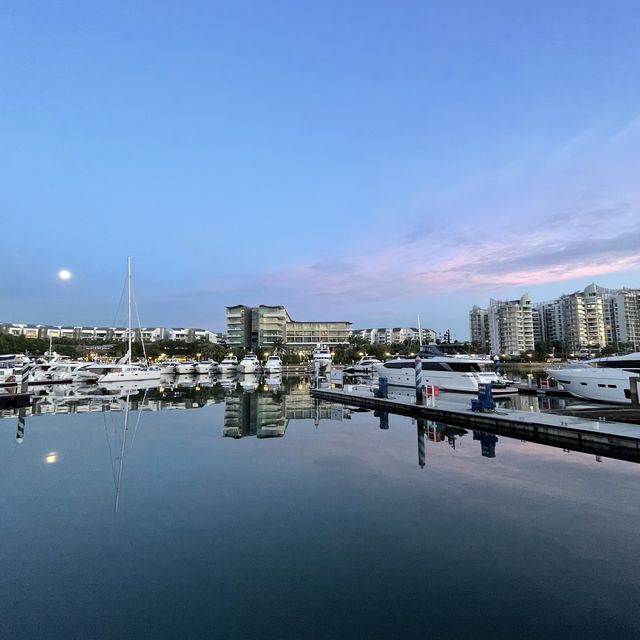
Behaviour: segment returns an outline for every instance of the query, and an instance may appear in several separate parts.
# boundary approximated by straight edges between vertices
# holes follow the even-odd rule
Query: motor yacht
[[[585,361],[582,366],[574,364],[566,368],[558,369],[547,369],[546,373],[567,391],[577,397],[586,399],[612,403],[631,404],[631,378],[640,377],[640,351],[630,354],[597,358]]]
[[[6,354],[4,355],[0,355],[0,386],[12,386],[16,384],[17,377],[22,375],[23,369],[25,365],[29,365],[31,361],[28,357],[21,354]]]
[[[30,379],[30,384],[53,384],[79,382],[87,384],[97,382],[99,375],[88,371],[93,363],[72,361],[68,360],[61,360],[61,361],[53,363],[45,370],[35,372],[33,379]]]
[[[237,367],[237,371],[240,373],[249,374],[255,373],[260,371],[260,362],[256,355],[250,352],[246,354],[240,362]]]
[[[375,365],[383,363],[377,358],[366,354],[353,365],[345,367],[344,370],[346,373],[359,374],[367,374],[375,372]]]
[[[452,355],[446,355],[436,347],[430,346],[418,353],[421,359],[421,364],[424,385],[436,386],[443,390],[448,391],[475,393],[479,391],[480,386],[488,383],[492,385],[494,393],[516,393],[517,389],[509,384],[501,374],[489,369],[492,361],[460,354]],[[416,358],[398,357],[373,365],[378,375],[387,378],[389,386],[415,387],[416,382],[415,369]]]
[[[223,374],[235,373],[237,369],[238,365],[238,360],[236,356],[232,355],[228,355],[220,362],[219,367],[220,372]]]
[[[282,372],[282,362],[281,358],[277,355],[272,355],[267,357],[264,367],[265,371],[269,374],[274,374]]]
[[[197,363],[193,361],[185,361],[176,363],[175,372],[178,375],[192,375],[196,373],[196,369]]]
[[[312,370],[317,364],[321,371],[323,371],[331,368],[332,362],[331,353],[329,347],[323,344],[317,344],[311,355],[310,363]]]
[[[176,360],[166,360],[159,363],[158,364],[159,369],[161,374],[166,375],[176,375],[176,367],[180,362]]]
[[[200,361],[195,363],[195,370],[196,374],[200,375],[207,374],[212,374],[212,367],[215,363],[209,360]]]

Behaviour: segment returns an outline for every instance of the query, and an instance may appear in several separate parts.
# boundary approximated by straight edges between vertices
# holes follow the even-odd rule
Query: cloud
[[[640,116],[607,136],[588,130],[541,157],[525,158],[443,189],[440,193],[430,194],[420,206],[422,220],[407,231],[396,233],[401,223],[415,215],[415,199],[405,212],[400,204],[395,215],[382,218],[369,226],[377,231],[368,235],[363,233],[348,253],[348,259],[340,257],[291,264],[266,274],[264,283],[281,291],[313,292],[328,299],[349,296],[353,302],[371,302],[427,294],[541,284],[581,278],[587,279],[640,267],[640,185],[636,184],[640,169]]]

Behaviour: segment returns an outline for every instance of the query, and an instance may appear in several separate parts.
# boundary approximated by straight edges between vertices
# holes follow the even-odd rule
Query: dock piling
[[[423,388],[423,378],[422,359],[418,354],[415,359],[415,374],[416,396],[416,405],[421,405],[424,403]]]
[[[640,376],[632,376],[629,378],[630,386],[630,391],[631,403],[635,405],[640,405],[639,397],[638,388],[638,383],[640,380]]]

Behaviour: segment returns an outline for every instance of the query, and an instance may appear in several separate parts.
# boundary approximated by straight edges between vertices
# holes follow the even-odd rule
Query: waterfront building
[[[604,347],[612,347],[617,350],[621,344],[626,349],[640,350],[640,289],[625,288],[619,289],[608,289],[592,283],[583,290],[561,295],[558,299],[536,304],[531,314],[531,322],[534,344],[560,342],[569,351],[578,354],[590,354]],[[491,337],[491,350],[496,353],[515,353],[520,344],[525,344],[518,335],[517,324],[525,320],[517,318],[517,303],[509,321],[506,306],[519,302],[501,303],[492,300],[488,312]],[[473,340],[481,325],[482,308],[474,307],[470,312],[471,335]],[[523,351],[528,351],[532,348],[529,343]]]
[[[420,331],[422,334],[422,344],[434,343],[438,338],[437,332],[432,329],[424,328],[420,330],[415,327],[395,327],[391,328],[383,327],[379,328],[353,329],[352,335],[366,340],[372,344],[386,344],[388,345],[401,344],[406,340],[414,340],[419,341]]]
[[[251,319],[252,321],[251,307],[243,305],[226,306],[226,321],[227,343],[229,347],[234,348],[242,347],[247,348],[251,348]]]
[[[284,344],[286,337],[285,324],[291,320],[285,307],[281,305],[261,305],[254,307],[243,305],[226,306],[227,338],[227,344],[231,347],[243,347],[247,349],[252,349],[260,347],[270,347],[279,343]]]
[[[119,327],[58,326],[46,325],[37,325],[17,323],[0,323],[0,333],[16,336],[22,336],[32,339],[66,338],[78,341],[99,341],[108,342],[126,341],[128,337],[128,329]],[[220,342],[221,335],[205,329],[195,328],[179,328],[169,329],[161,327],[144,327],[140,329],[134,329],[135,336],[142,339],[146,342],[154,342],[162,340],[178,340],[186,342],[192,342],[204,340],[214,343]]]
[[[532,301],[529,294],[524,294],[520,299],[505,301],[491,299],[488,311],[488,316],[491,352],[495,354],[503,354],[511,356],[534,352],[534,330]]]
[[[633,345],[633,350],[640,350],[640,289],[625,288],[611,292],[606,296],[605,305],[605,325],[608,345],[615,346],[622,344]]]
[[[489,323],[488,310],[480,308],[476,304],[469,313],[470,331],[470,338],[472,343],[479,345],[481,351],[485,352],[489,350],[490,346]]]
[[[319,343],[324,343],[330,346],[347,343],[351,332],[351,323],[343,321],[331,322],[303,322],[292,320],[285,307],[281,305],[261,305],[254,307],[243,305],[226,306],[227,334],[227,344],[231,347],[243,347],[247,349],[255,349],[283,344],[293,347],[298,352],[310,352]]]
[[[351,323],[347,321],[309,322],[292,321],[286,323],[286,344],[294,348],[299,352],[307,353],[312,351],[315,346],[319,343],[325,344],[331,348],[339,344],[344,344],[348,343],[352,327]]]

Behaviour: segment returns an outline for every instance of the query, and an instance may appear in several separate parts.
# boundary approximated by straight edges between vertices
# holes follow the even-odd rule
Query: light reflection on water
[[[135,391],[58,388],[43,396],[33,409],[4,413],[0,423],[1,594],[4,634],[11,638],[49,637],[402,638],[495,638],[636,637],[640,629],[631,611],[640,596],[637,524],[640,513],[638,465],[435,423],[360,411],[311,399],[304,379],[264,379],[247,376],[241,380],[167,379],[160,389]],[[537,403],[534,396],[516,400]]]

